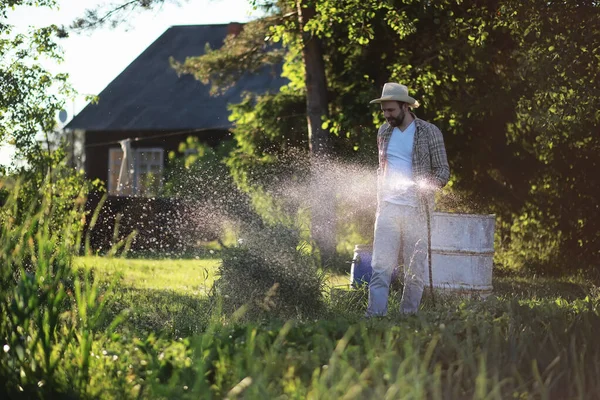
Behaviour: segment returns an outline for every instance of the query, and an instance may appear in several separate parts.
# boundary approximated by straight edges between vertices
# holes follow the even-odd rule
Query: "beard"
[[[393,127],[397,127],[401,126],[405,118],[406,112],[403,110],[401,110],[400,114],[396,117],[390,117],[387,121],[389,125]]]

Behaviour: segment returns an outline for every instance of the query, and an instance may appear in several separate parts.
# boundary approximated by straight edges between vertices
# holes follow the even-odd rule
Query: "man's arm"
[[[434,125],[432,124],[431,135],[429,142],[429,150],[431,159],[432,175],[434,182],[431,182],[438,188],[443,188],[447,183],[450,176],[450,171],[445,147],[442,132]]]

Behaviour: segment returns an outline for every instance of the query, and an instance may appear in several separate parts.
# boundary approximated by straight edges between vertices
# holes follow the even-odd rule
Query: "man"
[[[416,108],[419,104],[415,99],[409,96],[407,87],[396,83],[386,83],[383,88],[382,96],[369,103],[380,104],[386,122],[379,129],[377,138],[379,154],[377,206],[372,259],[372,275],[370,280],[367,316],[386,316],[387,310],[389,288],[393,270],[398,264],[399,252],[403,253],[404,277],[404,288],[400,305],[400,313],[412,314],[417,312],[421,301],[428,258],[428,250],[427,219],[434,206],[434,193],[448,182],[450,172],[442,134],[436,126],[418,118],[411,112],[411,108]]]

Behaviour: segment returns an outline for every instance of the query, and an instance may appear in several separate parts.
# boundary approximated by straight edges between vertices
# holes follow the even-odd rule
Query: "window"
[[[135,180],[136,195],[148,197],[157,195],[162,186],[163,158],[163,149],[159,148],[142,148],[135,151]]]
[[[140,196],[147,197],[156,196],[162,187],[164,152],[163,148],[145,148],[131,149],[132,158],[124,168],[123,174],[121,172],[123,157],[123,152],[121,148],[111,148],[109,151],[108,174],[108,194],[120,196]],[[121,182],[118,181],[121,174]]]

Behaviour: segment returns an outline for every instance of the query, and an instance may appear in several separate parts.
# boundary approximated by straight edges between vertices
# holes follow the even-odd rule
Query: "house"
[[[172,248],[179,239],[167,240],[168,234],[161,230],[170,219],[164,215],[177,214],[179,206],[176,201],[155,198],[161,188],[166,156],[190,135],[196,135],[204,144],[215,145],[229,137],[232,126],[227,105],[241,100],[242,93],[248,91],[259,93],[278,91],[287,81],[280,76],[281,67],[265,68],[261,73],[244,75],[232,88],[219,96],[210,96],[210,85],[205,85],[190,75],[178,75],[170,65],[170,57],[182,63],[188,57],[204,54],[207,43],[212,49],[221,47],[227,35],[239,33],[244,25],[237,23],[213,25],[173,26],[166,31],[143,52],[99,94],[98,103],[90,103],[65,126],[65,132],[73,138],[79,137],[84,169],[87,179],[104,181],[109,197],[100,215],[96,229],[97,234],[96,248],[111,246],[113,228],[117,214],[128,216],[120,221],[123,233],[136,229],[139,233],[138,246],[148,250],[160,241],[167,241],[166,247]],[[97,204],[97,198],[89,204],[91,209]]]
[[[99,94],[99,100],[96,104],[90,103],[65,126],[66,132],[74,132],[83,138],[83,166],[88,179],[99,179],[105,183],[109,195],[154,196],[160,184],[166,155],[189,135],[197,135],[202,142],[213,146],[227,137],[232,126],[228,119],[227,104],[240,101],[243,91],[259,92],[276,91],[287,81],[280,77],[280,68],[265,70],[260,74],[247,74],[225,93],[218,96],[210,96],[209,85],[205,85],[190,75],[178,75],[170,64],[169,57],[182,62],[188,57],[204,54],[206,43],[212,48],[219,48],[228,34],[238,34],[243,24],[232,23],[216,25],[173,26],[166,31],[142,53]],[[124,150],[131,149],[129,164],[134,173],[130,178],[130,184],[120,190],[118,186]]]

